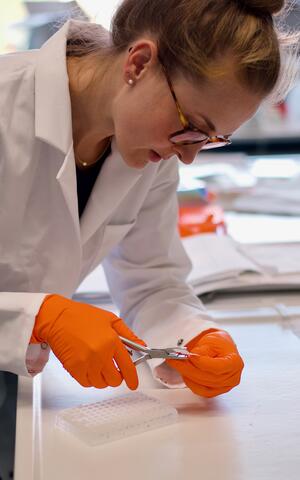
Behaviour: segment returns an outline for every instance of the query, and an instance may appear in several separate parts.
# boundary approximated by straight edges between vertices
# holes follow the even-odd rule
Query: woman
[[[231,134],[254,114],[260,104],[275,88],[280,72],[283,41],[273,24],[273,15],[281,9],[283,0],[218,1],[202,0],[125,0],[114,15],[111,35],[99,26],[75,21],[68,22],[39,50],[1,57],[1,115],[0,176],[1,180],[0,285],[0,368],[22,375],[33,375],[42,370],[51,349],[71,375],[83,386],[118,386],[124,378],[129,388],[138,388],[137,372],[118,335],[139,341],[133,330],[151,345],[166,346],[183,344],[198,355],[187,361],[154,362],[152,366],[155,376],[168,386],[186,385],[196,394],[211,397],[228,391],[239,383],[244,364],[230,335],[212,322],[198,299],[185,282],[190,266],[177,232],[176,192],[178,177],[177,156],[184,164],[190,164],[201,149],[229,144]],[[109,312],[70,300],[80,281],[101,262],[104,267],[113,298],[120,310],[120,318]]]

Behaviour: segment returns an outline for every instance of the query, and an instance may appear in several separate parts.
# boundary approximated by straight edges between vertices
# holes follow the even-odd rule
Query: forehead
[[[182,109],[185,114],[192,117],[197,124],[204,124],[201,120],[201,116],[207,117],[216,128],[216,133],[223,134],[228,134],[232,133],[242,124],[254,115],[260,104],[263,99],[261,96],[251,92],[241,85],[239,81],[231,74],[226,74],[221,77],[204,81],[195,82],[183,76],[178,76],[173,83],[175,93]]]

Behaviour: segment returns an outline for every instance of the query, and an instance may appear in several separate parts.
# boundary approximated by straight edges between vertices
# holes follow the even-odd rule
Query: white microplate
[[[68,431],[87,444],[93,446],[102,444],[172,424],[177,420],[178,414],[176,409],[164,404],[159,400],[138,392],[132,393],[95,403],[83,405],[63,410],[56,416],[56,426],[64,431]]]

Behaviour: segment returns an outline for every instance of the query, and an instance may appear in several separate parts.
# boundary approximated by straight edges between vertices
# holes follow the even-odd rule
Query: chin
[[[149,160],[144,155],[144,159],[142,155],[138,156],[137,154],[136,158],[134,158],[131,156],[126,157],[125,155],[121,157],[123,158],[123,160],[126,164],[128,166],[135,169],[143,169],[149,162]]]
[[[135,162],[127,163],[128,166],[135,169],[140,170],[142,170],[149,162],[146,160],[142,162],[141,161],[139,162]]]

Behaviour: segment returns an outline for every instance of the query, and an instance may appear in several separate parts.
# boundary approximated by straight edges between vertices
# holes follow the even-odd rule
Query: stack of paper
[[[186,237],[184,238],[183,242],[185,249],[193,264],[193,269],[188,279],[191,284],[195,286],[198,284],[206,284],[212,282],[236,278],[242,274],[248,272],[253,272],[260,273],[262,270],[260,266],[256,264],[244,254],[238,250],[236,242],[230,236],[220,236],[213,234],[202,234]]]
[[[273,290],[300,290],[300,242],[286,243],[242,244],[235,241],[229,236],[218,236],[214,234],[201,234],[184,238],[183,243],[187,253],[193,263],[193,268],[188,278],[188,282],[192,285],[196,294],[201,295],[214,292],[225,292]],[[82,283],[73,298],[82,301],[86,301],[90,303],[99,303],[112,302],[102,267],[98,266]]]
[[[259,213],[257,212],[292,215],[299,215],[300,213],[299,184],[298,183],[297,190],[292,190],[292,188],[288,191],[283,189],[279,190],[271,186],[257,186],[252,192],[241,195],[235,200],[231,206],[232,209],[238,211],[252,212]]]
[[[239,245],[238,247],[239,251],[243,253],[261,266],[266,273],[268,271],[276,275],[296,274],[300,274],[300,245],[297,241],[292,243],[269,243],[261,244]]]
[[[300,243],[276,243],[254,244],[241,244],[234,241],[231,237],[210,235],[197,235],[183,240],[186,250],[193,264],[193,269],[188,280],[198,295],[219,291],[225,292],[242,291],[277,290],[289,290],[300,289]],[[214,260],[209,264],[204,258],[207,257]]]
[[[300,174],[295,172],[294,178],[288,178],[289,163],[287,159],[283,163],[283,168],[286,173],[286,177],[282,178],[260,178],[256,186],[249,191],[241,193],[234,201],[230,207],[234,210],[248,212],[259,212],[292,215],[300,215],[300,197],[299,193],[300,183]],[[269,176],[272,176],[272,171],[276,170],[276,163],[272,160]],[[300,163],[298,159],[298,163],[294,162],[299,173],[300,168]]]

